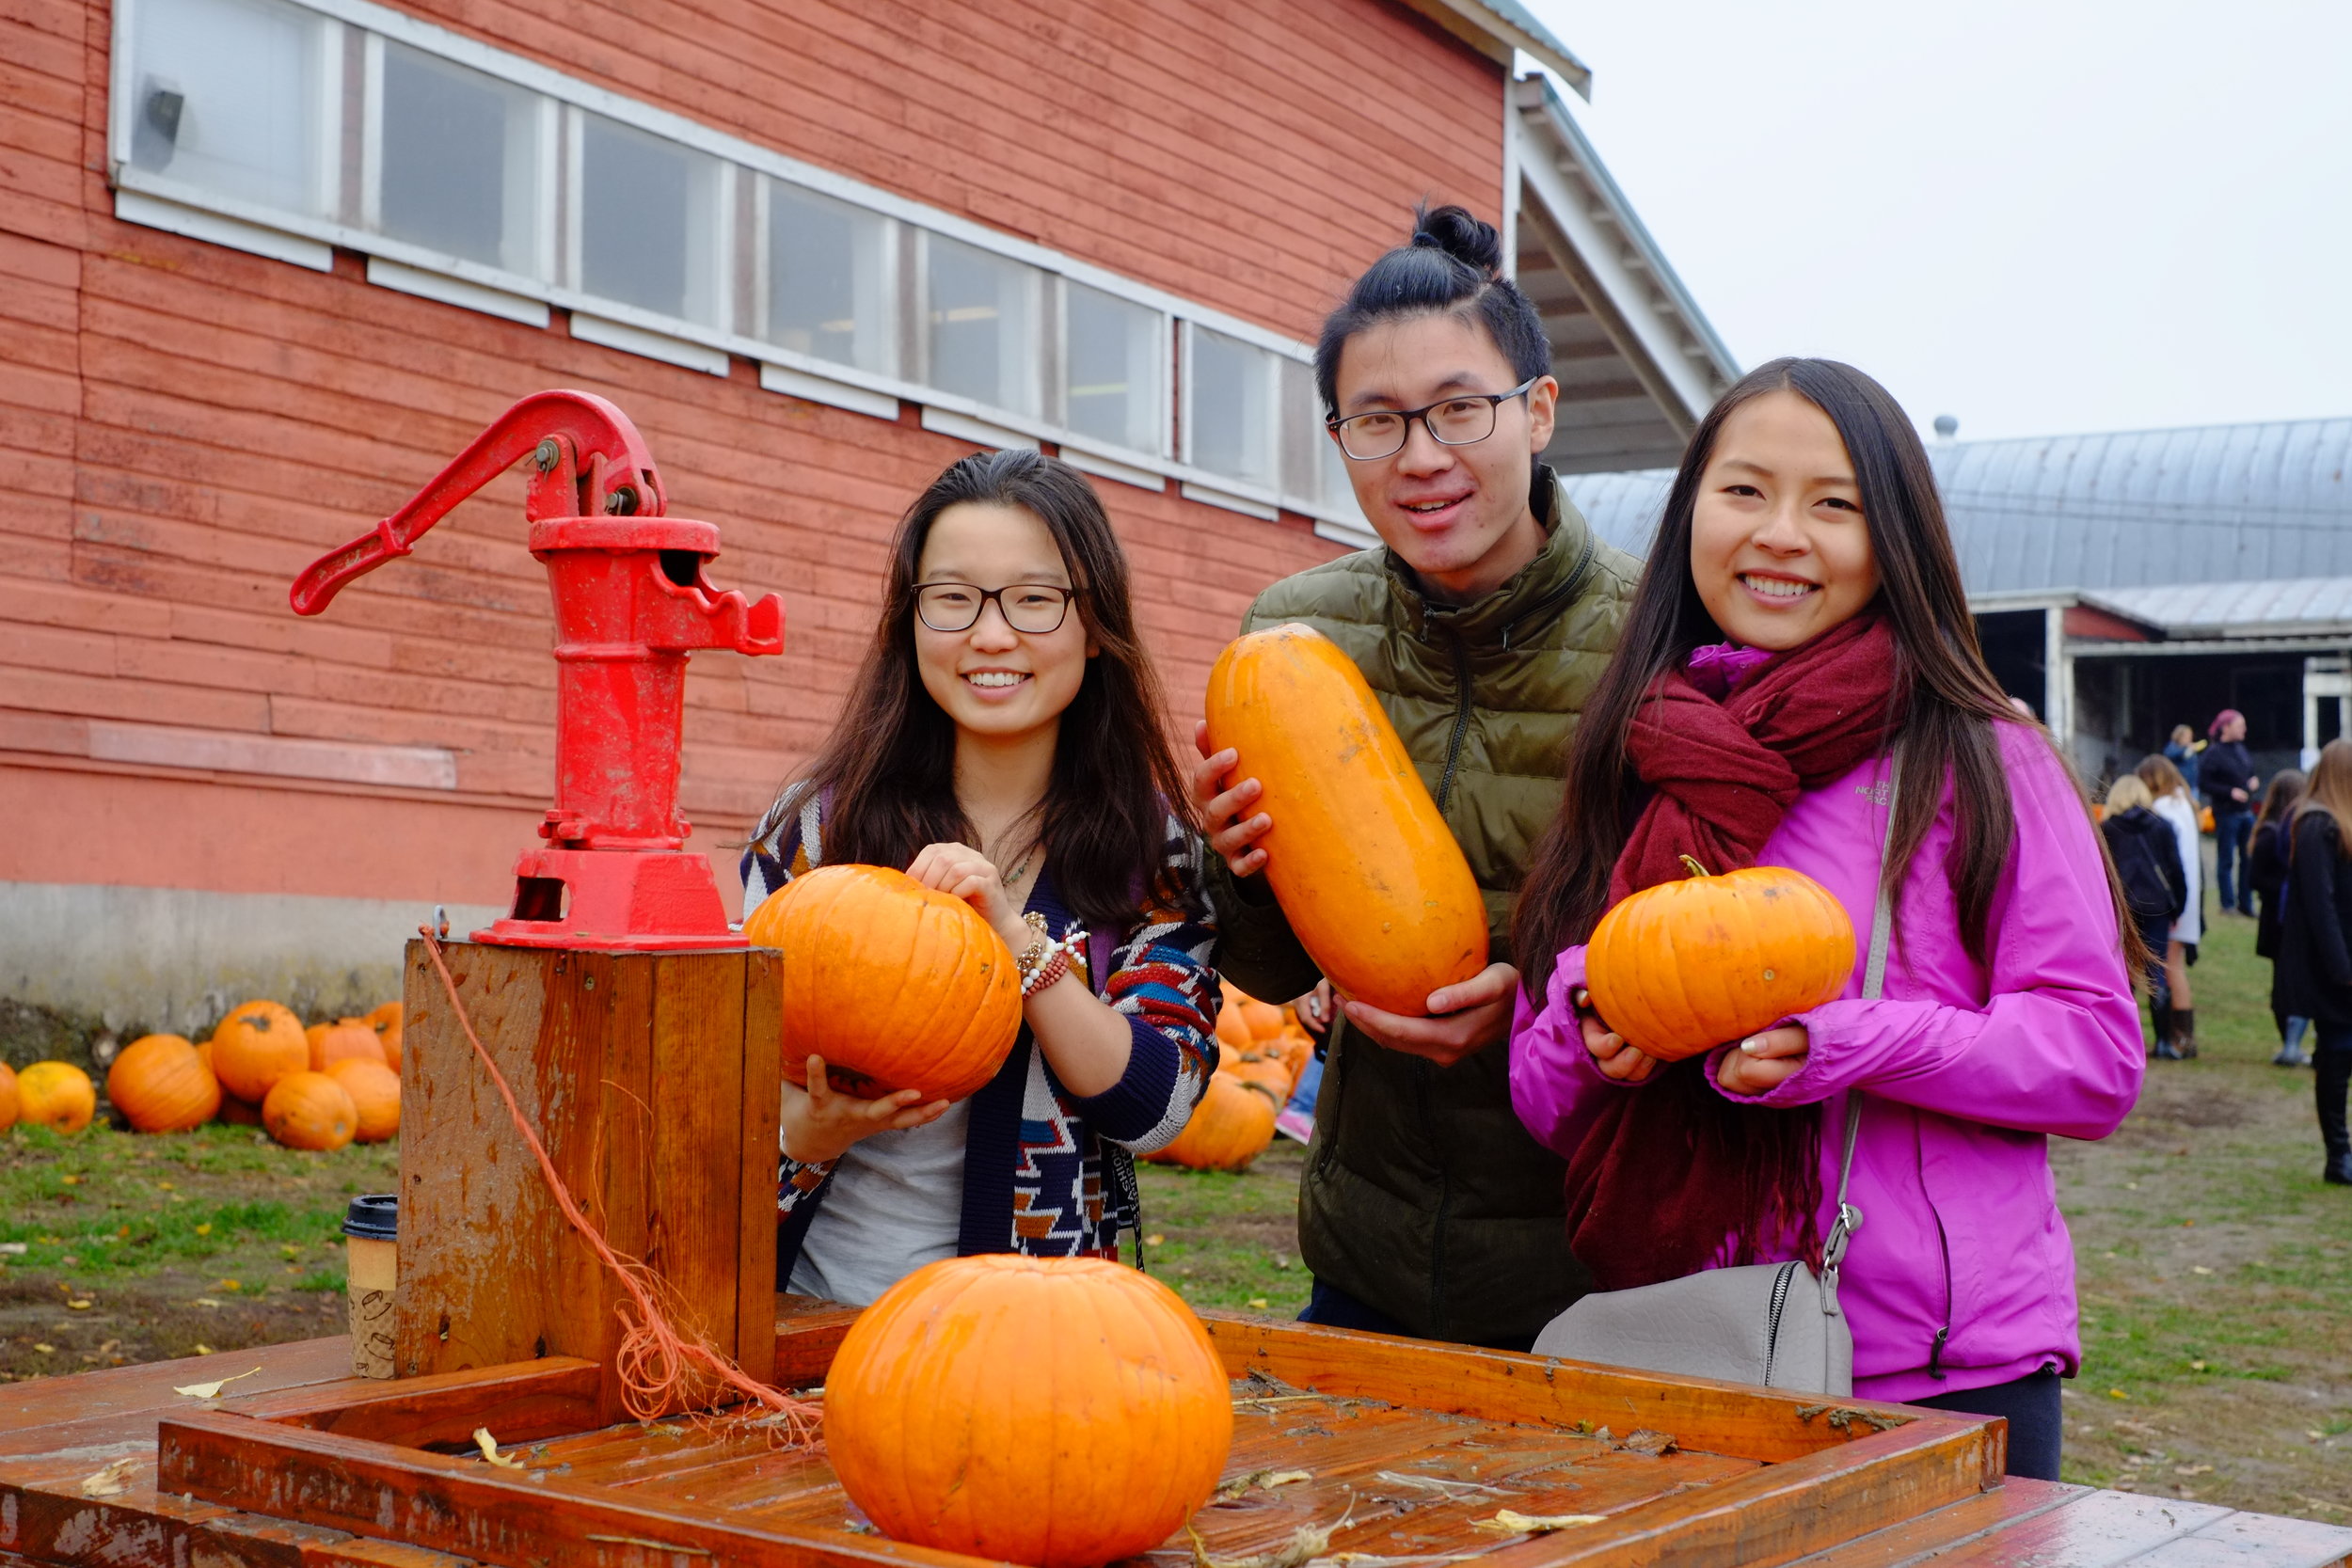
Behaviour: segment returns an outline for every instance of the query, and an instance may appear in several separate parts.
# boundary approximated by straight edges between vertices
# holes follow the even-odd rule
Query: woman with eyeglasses
[[[1339,1326],[1521,1348],[1584,1287],[1584,1274],[1561,1247],[1564,1163],[1527,1134],[1511,1109],[1504,1040],[1518,976],[1509,961],[1508,911],[1536,835],[1562,800],[1561,759],[1580,711],[1615,645],[1641,563],[1597,538],[1540,459],[1553,434],[1551,352],[1537,309],[1506,277],[1497,230],[1457,206],[1418,213],[1410,241],[1375,259],[1324,326],[1315,356],[1319,392],[1358,504],[1383,544],[1280,580],[1251,605],[1243,630],[1305,621],[1339,643],[1375,691],[1465,854],[1484,894],[1493,963],[1404,1017],[1353,1000],[1327,1013],[1321,977],[1264,886],[1263,840],[1274,825],[1256,782],[1230,749],[1198,760],[1191,785],[1216,855],[1210,869],[1225,973],[1252,996],[1293,997],[1330,1028],[1299,1212],[1301,1252],[1314,1277],[1305,1319]]]
[[[1000,1072],[970,1099],[951,1105],[906,1089],[870,1100],[829,1079],[820,1056],[806,1057],[806,1087],[783,1087],[778,1284],[798,1292],[863,1307],[916,1266],[946,1257],[993,1252],[1116,1258],[1120,1231],[1137,1223],[1132,1159],[1180,1134],[1215,1069],[1214,927],[1201,889],[1201,862],[1156,679],[1135,629],[1126,558],[1089,482],[1058,460],[1020,450],[972,454],[949,467],[905,515],[891,548],[882,617],[836,727],[813,762],[766,814],[743,860],[746,911],[818,863],[901,866],[926,886],[967,900],[1005,940],[1023,974],[1025,1027]]]

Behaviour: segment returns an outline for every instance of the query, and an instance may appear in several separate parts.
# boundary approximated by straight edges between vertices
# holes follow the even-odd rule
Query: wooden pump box
[[[771,1378],[775,1338],[775,1207],[780,1086],[778,954],[757,950],[657,954],[519,948],[453,942],[442,949],[468,1015],[574,1198],[623,1258],[643,1261],[675,1328],[731,1357],[755,1380]],[[626,1418],[614,1366],[624,1331],[622,1285],[564,1216],[538,1165],[454,1014],[424,942],[407,946],[394,1376],[402,1379],[557,1356],[578,1356],[603,1369],[597,1402],[603,1420]],[[688,1404],[708,1404],[705,1389],[689,1391]]]

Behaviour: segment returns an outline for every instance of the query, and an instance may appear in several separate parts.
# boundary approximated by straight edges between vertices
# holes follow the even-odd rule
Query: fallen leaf
[[[1630,1433],[1617,1445],[1621,1449],[1661,1457],[1677,1449],[1676,1439],[1668,1433],[1644,1429]]]
[[[494,1466],[510,1469],[522,1469],[526,1467],[524,1461],[509,1456],[501,1455],[498,1449],[498,1445],[486,1427],[479,1427],[474,1430],[472,1436],[485,1460]]]
[[[241,1282],[232,1278],[225,1278],[216,1282],[216,1289],[231,1291],[238,1291],[242,1290]]]
[[[1594,1514],[1531,1515],[1505,1509],[1499,1511],[1492,1518],[1470,1521],[1470,1528],[1487,1533],[1502,1535],[1533,1534],[1603,1522],[1604,1515]]]
[[[1252,1309],[1264,1309],[1268,1307],[1269,1304],[1268,1298],[1261,1297],[1248,1299],[1247,1306]]]
[[[59,1179],[62,1183],[68,1185],[76,1185],[80,1183],[82,1179],[79,1175],[72,1174],[63,1174]]]
[[[1475,1482],[1450,1478],[1420,1476],[1391,1470],[1382,1470],[1375,1473],[1374,1479],[1383,1482],[1433,1492],[1450,1498],[1463,1498],[1480,1494],[1495,1497],[1512,1496],[1509,1491]]]
[[[258,1374],[262,1370],[257,1367],[244,1373],[212,1382],[175,1386],[173,1392],[198,1399],[215,1399],[227,1384]]]
[[[2190,1363],[2192,1370],[2202,1372],[2207,1370],[2207,1363],[2201,1360],[2195,1360]]]
[[[209,1222],[196,1226],[195,1232],[198,1236],[207,1236],[212,1233],[213,1227]]]
[[[2128,1396],[2125,1391],[2120,1388],[2111,1387],[2107,1392],[2109,1398],[2117,1400],[2127,1400]]]
[[[193,1347],[194,1354],[200,1355],[214,1354],[211,1347],[199,1342]]]
[[[38,1354],[55,1354],[55,1346],[45,1343],[36,1343],[33,1348]],[[2320,1434],[2312,1433],[2315,1437]]]
[[[22,1242],[10,1242],[8,1243],[0,1243],[0,1254],[18,1256],[27,1254],[29,1243]]]
[[[199,1297],[193,1299],[193,1305],[210,1308],[217,1308],[222,1305],[218,1300],[208,1297]]]
[[[1299,1568],[1327,1552],[1331,1537],[1352,1519],[1352,1503],[1346,1515],[1326,1527],[1299,1527],[1286,1543],[1271,1551],[1232,1559],[1211,1559],[1197,1529],[1187,1524],[1187,1534],[1191,1536],[1194,1568]]]
[[[91,1307],[93,1304],[92,1300],[88,1298],[76,1298],[68,1300],[66,1306],[71,1309],[80,1310]]]
[[[2191,1477],[2214,1473],[2214,1466],[2208,1464],[2174,1466],[2174,1472],[2177,1476]]]
[[[129,1490],[128,1480],[142,1462],[139,1456],[135,1455],[115,1461],[80,1481],[80,1491],[85,1497],[93,1498],[121,1495]]]
[[[2211,1268],[2201,1265],[2192,1265],[2192,1273],[2202,1275],[2210,1275],[2215,1272]]]
[[[159,1190],[168,1192],[175,1190],[175,1184],[168,1181],[161,1181],[156,1184]]]
[[[1237,1497],[1254,1489],[1273,1490],[1286,1485],[1309,1481],[1313,1479],[1311,1472],[1304,1470],[1286,1470],[1260,1469],[1248,1473],[1219,1487],[1216,1496],[1221,1498]]]
[[[1144,1237],[1145,1245],[1155,1247],[1164,1244],[1165,1239],[1163,1235],[1158,1233],[1154,1233]]]

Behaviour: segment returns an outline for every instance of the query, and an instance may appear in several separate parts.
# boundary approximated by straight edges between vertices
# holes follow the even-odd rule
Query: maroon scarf
[[[1679,670],[1661,676],[1635,717],[1628,752],[1650,797],[1613,867],[1610,901],[1687,874],[1678,857],[1688,854],[1717,875],[1751,864],[1798,793],[1828,784],[1883,750],[1894,731],[1897,647],[1885,622],[1873,612],[1851,620],[1796,650],[1775,657],[1718,701]],[[1708,1056],[1661,1067],[1645,1087],[1607,1095],[1605,1108],[1568,1164],[1566,1192],[1570,1246],[1604,1290],[1627,1289],[1698,1272],[1715,1259],[1726,1237],[1737,1237],[1735,1262],[1754,1262],[1763,1246],[1792,1234],[1807,1258],[1819,1257],[1819,1114],[1810,1106],[1787,1111],[1736,1104],[1708,1083]]]

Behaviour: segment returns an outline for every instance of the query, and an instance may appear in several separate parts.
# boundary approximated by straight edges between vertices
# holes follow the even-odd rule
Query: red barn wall
[[[718,523],[725,545],[711,580],[786,598],[784,657],[696,656],[690,684],[683,802],[706,846],[739,835],[827,727],[870,629],[887,532],[912,496],[968,444],[920,429],[913,405],[897,424],[764,391],[745,359],[724,379],[653,362],[539,329],[369,286],[360,257],[341,253],[331,276],[116,221],[104,170],[110,14],[96,0],[0,0],[0,884],[184,888],[218,895],[497,904],[551,785],[552,673],[544,574],[523,550],[519,480],[511,475],[312,622],[290,614],[285,587],[301,566],[392,510],[512,399],[557,384],[612,396],[639,422],[666,475],[673,513]],[[1502,71],[1391,0],[1007,0],[1001,4],[716,4],[709,0],[433,0],[403,8],[603,87],[1304,339],[1352,275],[1396,237],[1414,199],[1460,199],[1492,218],[1502,200]],[[1210,660],[1263,584],[1338,552],[1295,515],[1272,523],[1108,481],[1097,482],[1133,556],[1143,620],[1181,713],[1195,710]],[[453,751],[455,789],[276,777],[271,748],[317,742]],[[215,738],[252,742],[224,764]]]

